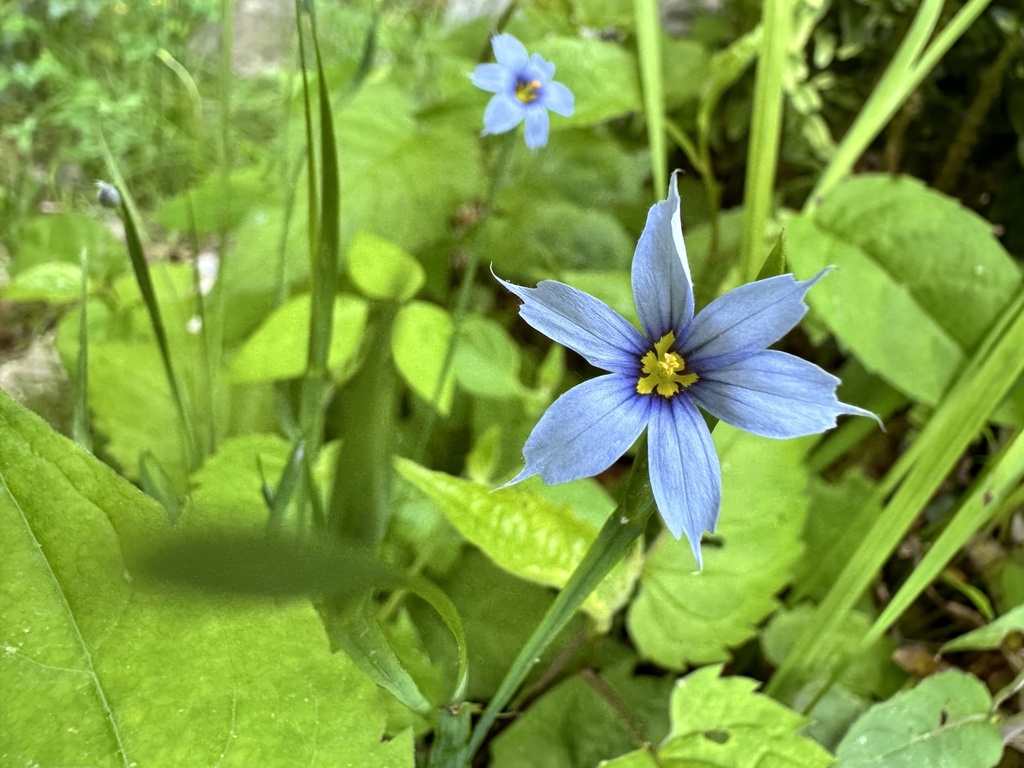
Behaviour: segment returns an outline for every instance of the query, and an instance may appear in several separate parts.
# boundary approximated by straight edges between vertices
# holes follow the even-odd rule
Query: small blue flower
[[[525,119],[526,125],[525,135],[527,147],[534,149],[547,145],[549,130],[548,109],[562,116],[571,116],[574,108],[574,96],[566,86],[552,80],[555,70],[554,64],[547,62],[538,54],[529,55],[522,43],[510,34],[504,33],[492,38],[492,46],[497,63],[478,64],[471,77],[474,85],[495,95],[487,105],[483,118],[484,126],[483,135],[503,133],[513,129]]]
[[[674,173],[666,199],[651,207],[632,262],[632,287],[643,334],[600,300],[557,281],[541,281],[535,289],[499,281],[523,301],[519,313],[528,324],[610,373],[582,383],[559,397],[541,418],[524,446],[525,468],[509,485],[538,474],[550,485],[599,474],[617,460],[647,428],[650,480],[658,510],[675,538],[687,535],[699,567],[702,533],[714,531],[721,503],[720,465],[711,436],[697,405],[721,420],[755,434],[775,438],[789,438],[822,432],[835,426],[838,414],[873,416],[869,411],[839,402],[834,391],[841,381],[813,364],[789,354],[767,348],[794,327],[808,310],[802,298],[827,270],[804,282],[787,274],[744,285],[714,300],[694,318],[694,296],[681,228],[680,205]]]

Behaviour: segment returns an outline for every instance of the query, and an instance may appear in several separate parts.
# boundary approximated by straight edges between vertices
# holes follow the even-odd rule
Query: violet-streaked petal
[[[797,281],[790,273],[743,285],[714,300],[696,316],[678,347],[691,367],[699,373],[705,368],[715,368],[727,365],[766,348],[792,329],[809,309],[803,301],[804,294],[828,271],[824,270],[815,277],[806,281]]]
[[[543,106],[559,115],[567,117],[572,115],[574,110],[574,97],[570,89],[561,83],[552,81],[544,86],[542,92],[542,100]]]
[[[681,338],[693,315],[694,302],[692,284],[681,228],[680,202],[677,187],[677,172],[672,174],[667,199],[652,206],[649,211],[645,227],[636,248],[632,268],[632,283],[637,310],[643,329],[654,342],[670,331],[674,331],[677,339]]]
[[[511,485],[538,473],[547,484],[555,484],[595,475],[605,470],[626,452],[647,425],[652,398],[638,395],[635,390],[635,379],[618,374],[609,374],[586,381],[560,396],[545,413],[532,432],[524,447],[525,469],[505,486]]]
[[[511,34],[503,33],[492,38],[492,47],[496,61],[500,64],[513,69],[523,69],[529,60],[529,55],[524,45]]]
[[[533,108],[529,108],[525,110],[526,115],[525,140],[529,149],[536,149],[544,146],[547,144],[549,132],[549,119],[547,110],[542,107],[538,106]]]
[[[685,534],[692,548],[698,567],[702,567],[700,544],[702,533],[714,531],[721,504],[721,476],[719,460],[709,431],[699,411],[684,393],[667,399],[659,396],[650,396],[652,403],[648,435],[650,480],[657,507],[669,531],[677,538]]]
[[[485,128],[483,132],[485,135],[503,133],[516,127],[523,118],[524,110],[521,104],[515,98],[502,94],[498,94],[491,99],[486,108],[483,119]]]
[[[474,86],[493,93],[511,92],[513,85],[513,76],[510,69],[500,64],[486,63],[477,66],[471,76],[471,81]]]
[[[814,364],[789,354],[774,350],[764,350],[726,367],[707,372],[687,391],[699,405],[717,418],[754,434],[774,438],[789,438],[819,433],[836,426],[837,416],[845,414],[871,417],[882,424],[872,412],[838,401],[835,390],[841,381]]]
[[[557,281],[542,280],[536,288],[517,286],[495,276],[498,281],[522,300],[520,315],[530,325],[556,342],[578,353],[594,366],[633,377],[634,389],[640,372],[640,358],[646,353],[648,345],[638,331],[617,313],[602,302],[586,293]]]

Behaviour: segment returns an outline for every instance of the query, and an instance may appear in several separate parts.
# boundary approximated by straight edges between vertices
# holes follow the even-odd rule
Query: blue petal
[[[500,64],[515,70],[523,69],[529,60],[528,52],[523,44],[511,34],[504,33],[494,37],[491,42],[496,61]]]
[[[667,399],[653,395],[648,436],[650,478],[654,497],[661,515],[671,533],[678,539],[684,533],[691,545],[698,567],[702,567],[700,544],[702,533],[714,531],[721,504],[721,482],[720,465],[710,433],[698,410],[686,395],[677,395]]]
[[[542,82],[550,81],[554,77],[555,68],[555,64],[545,61],[539,53],[535,53],[530,56],[529,65],[536,72]]]
[[[536,106],[526,110],[526,121],[525,138],[528,148],[533,149],[545,146],[548,140],[549,128],[549,119],[547,110],[540,106]]]
[[[485,63],[477,66],[471,76],[471,81],[477,88],[494,93],[511,93],[514,80],[514,76],[509,68],[499,64]]]
[[[541,93],[541,102],[543,106],[560,115],[568,117],[572,115],[574,110],[574,97],[571,91],[565,85],[553,81],[545,85]]]
[[[586,293],[557,281],[543,280],[533,289],[512,284],[495,276],[498,281],[523,301],[519,314],[527,323],[556,342],[575,351],[596,367],[631,376],[634,388],[639,375],[641,358],[649,346],[634,327],[602,302]]]
[[[679,340],[693,316],[694,303],[691,278],[683,240],[676,177],[675,172],[670,182],[667,199],[655,205],[650,209],[645,227],[636,248],[632,269],[632,282],[636,306],[642,326],[649,338],[656,342],[672,329]]]
[[[779,339],[796,325],[808,310],[803,298],[812,285],[828,271],[824,270],[809,281],[797,281],[792,274],[783,275],[743,285],[716,299],[697,315],[679,346],[688,363],[696,372],[728,365],[765,348]]]
[[[633,443],[647,425],[650,405],[654,398],[638,395],[635,390],[635,378],[611,374],[591,379],[571,389],[556,400],[539,421],[524,446],[525,470],[505,485],[511,485],[538,473],[547,484],[555,484],[595,475],[610,467]]]
[[[483,135],[503,133],[516,127],[524,116],[524,110],[520,102],[514,98],[500,94],[493,97],[487,105],[483,118],[485,128]]]
[[[726,367],[707,372],[687,391],[701,407],[721,420],[755,434],[773,438],[789,438],[819,433],[836,426],[837,416],[843,414],[867,416],[879,420],[869,411],[839,402],[834,391],[841,381],[810,362],[780,351],[765,350]]]

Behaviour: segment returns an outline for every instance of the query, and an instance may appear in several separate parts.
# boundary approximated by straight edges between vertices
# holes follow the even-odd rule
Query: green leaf
[[[402,476],[439,505],[450,522],[471,542],[480,548],[500,567],[530,581],[556,587],[563,586],[597,535],[600,524],[581,517],[567,503],[554,503],[522,486],[495,492],[483,485],[426,469],[408,460],[399,458],[395,465]],[[612,616],[628,600],[640,568],[642,550],[638,544],[627,558],[614,568],[584,604],[583,609],[605,629],[609,624]],[[613,503],[605,497],[607,506],[601,521],[612,511]]]
[[[217,171],[211,174],[197,186],[178,195],[160,205],[155,214],[156,220],[165,228],[182,232],[194,232],[201,237],[236,228],[256,204],[273,196],[275,186],[263,168],[248,168],[236,172],[226,179]]]
[[[30,267],[16,274],[8,285],[4,287],[0,293],[6,301],[41,301],[53,304],[65,304],[78,301],[82,294],[82,269],[77,265],[64,262],[51,262]]]
[[[15,237],[10,240],[13,258],[9,266],[9,272],[14,277],[30,268],[53,262],[79,265],[81,250],[87,249],[90,278],[107,279],[128,269],[129,262],[123,246],[114,237],[104,224],[92,217],[75,213],[58,213],[36,216],[28,219],[20,226]]]
[[[4,653],[0,658],[0,739],[11,764],[124,766],[132,763],[187,766],[277,764],[323,760],[333,763],[412,767],[411,733],[381,744],[385,714],[375,685],[343,655],[330,653],[319,617],[308,602],[258,602],[237,598],[212,599],[149,587],[135,577],[127,554],[170,536],[161,508],[0,392],[0,592]],[[199,533],[205,524],[184,514],[184,525]]]
[[[1024,605],[1019,605],[987,625],[969,632],[944,644],[940,649],[940,653],[946,653],[971,650],[993,650],[999,648],[1007,636],[1013,633],[1024,634]]]
[[[460,339],[453,361],[454,376],[460,387],[470,393],[482,397],[508,398],[522,394],[524,389],[519,379],[519,371],[521,363],[521,354],[518,346],[501,324],[482,315],[473,315],[465,318],[460,331]]]
[[[340,179],[343,207],[342,231],[350,238],[358,231],[376,232],[412,252],[446,234],[450,228],[450,220],[459,205],[481,193],[484,178],[480,171],[478,142],[469,141],[465,130],[426,130],[413,119],[413,97],[402,87],[383,81],[362,89],[336,114],[335,124],[338,146],[343,148],[344,161]]]
[[[805,278],[834,263],[837,270],[809,295],[809,302],[841,342],[850,348],[863,364],[909,397],[933,406],[963,366],[965,360],[1022,284],[1020,270],[995,239],[990,224],[955,201],[907,177],[861,175],[835,188],[813,215],[793,217],[788,226],[788,257],[796,272]]]
[[[673,682],[668,677],[643,677],[632,674],[636,659],[628,659],[600,675],[588,671],[562,682],[533,704],[491,743],[493,768],[515,768],[528,765],[534,768],[591,768],[602,759],[621,754],[635,747],[638,734],[631,733],[625,719],[599,691],[599,686],[608,688],[647,740],[659,741],[667,731],[668,723],[666,713]],[[647,733],[640,720],[652,709],[662,720],[656,733]]]
[[[536,41],[527,47],[556,65],[555,79],[568,87],[576,96],[575,111],[570,118],[551,117],[552,127],[556,130],[563,126],[581,126],[599,123],[624,114],[642,110],[635,57],[621,45],[596,39],[554,37]]]
[[[234,382],[256,382],[280,380],[301,377],[306,370],[308,341],[310,322],[310,294],[302,294],[292,299],[274,311],[243,345],[230,364],[229,372]],[[337,379],[344,379],[363,339],[368,311],[367,303],[358,297],[342,294],[335,297],[328,365]]]
[[[676,39],[665,35],[662,39],[662,49],[665,92],[665,111],[671,111],[699,97],[710,73],[710,56],[702,44],[689,39]]]
[[[704,543],[704,571],[698,572],[688,542],[663,534],[649,553],[640,582],[640,592],[631,605],[627,618],[627,627],[642,656],[669,668],[681,669],[691,663],[706,663],[729,658],[729,650],[756,635],[756,625],[777,607],[776,595],[788,582],[801,549],[800,536],[808,506],[805,494],[806,476],[802,461],[808,440],[779,441],[756,437],[722,423],[713,432],[722,465],[723,500],[714,543]]]
[[[412,298],[422,288],[425,278],[424,270],[416,260],[400,246],[388,240],[369,233],[361,232],[355,237],[347,255],[348,270],[354,284],[363,294],[370,298],[403,302]]]
[[[975,678],[960,671],[950,670],[925,679],[913,689],[872,707],[849,730],[837,749],[837,768],[923,768],[993,768],[999,761],[1004,749],[998,727],[988,714],[993,701],[985,685]]]
[[[658,750],[656,764],[664,768],[688,768],[699,766],[713,766],[724,768],[826,768],[832,764],[832,757],[817,744],[796,733],[806,724],[806,719],[764,695],[755,692],[758,682],[742,677],[720,677],[721,666],[713,666],[699,669],[678,681],[671,700],[672,730]],[[629,761],[615,761],[604,765],[618,768],[638,768],[649,764],[631,755]]]
[[[412,301],[401,308],[395,320],[391,345],[396,367],[410,388],[443,415],[449,415],[454,391],[454,372],[449,368],[442,385],[441,381],[446,353],[452,337],[452,323],[450,315],[443,309],[433,304],[420,301]]]

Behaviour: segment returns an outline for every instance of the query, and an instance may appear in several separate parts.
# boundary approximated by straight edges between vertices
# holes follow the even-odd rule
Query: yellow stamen
[[[516,98],[522,103],[529,104],[535,101],[539,96],[541,85],[539,80],[534,79],[530,81],[521,80],[516,83],[515,90]]]
[[[656,343],[654,349],[646,353],[641,359],[643,376],[638,379],[637,392],[641,394],[651,394],[655,392],[666,398],[670,398],[682,388],[689,387],[698,380],[698,374],[685,372],[685,360],[679,353],[668,351],[675,342],[674,332],[669,332]]]

